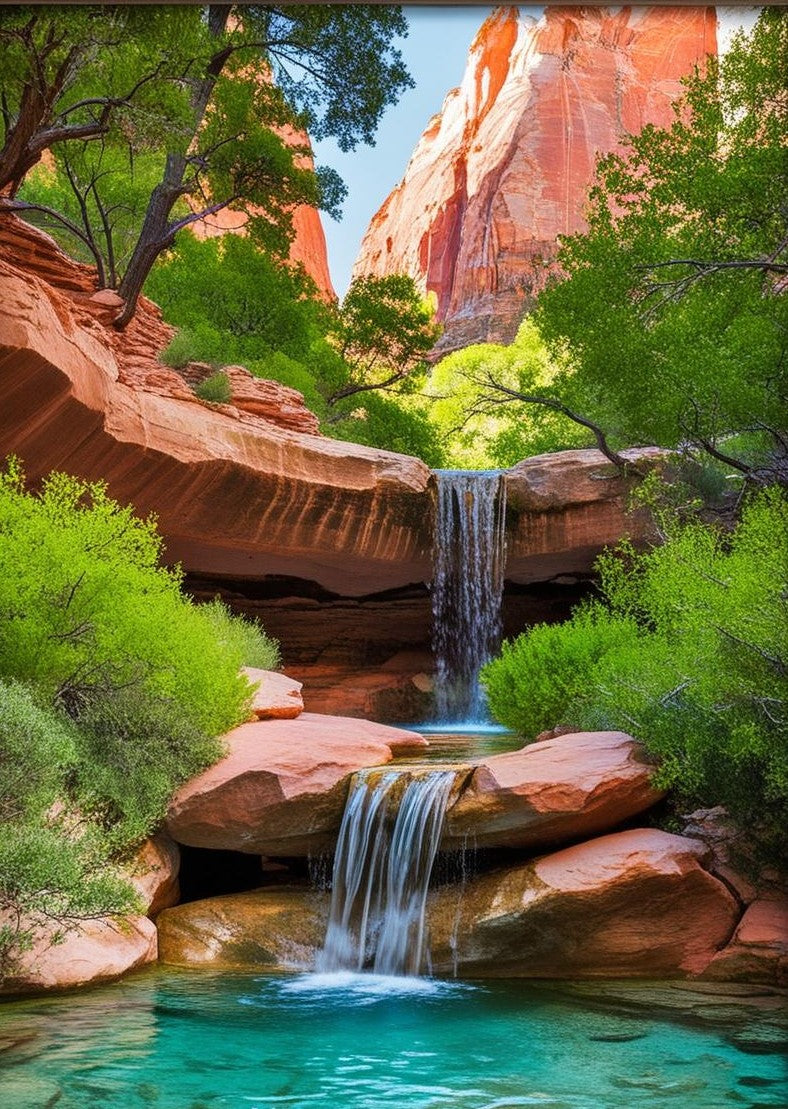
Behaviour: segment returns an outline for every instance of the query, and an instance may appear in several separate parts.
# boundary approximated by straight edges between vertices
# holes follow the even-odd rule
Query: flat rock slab
[[[458,905],[457,889],[438,890],[430,895],[428,915],[434,970],[490,977],[577,978],[679,977],[700,974],[730,937],[739,919],[739,905],[723,884],[703,869],[708,850],[702,843],[653,829],[635,829],[601,837],[546,856],[532,863],[484,875],[468,882]]]
[[[227,753],[223,759],[185,784],[174,796],[165,821],[168,832],[177,842],[191,846],[278,856],[302,856],[332,847],[341,822],[350,778],[358,769],[388,763],[395,753],[427,746],[422,735],[358,719],[303,713],[297,719],[260,721],[242,725],[226,736]]]
[[[451,847],[466,842],[479,847],[537,848],[578,839],[616,828],[620,823],[650,808],[662,795],[651,783],[653,768],[645,761],[640,744],[623,732],[585,732],[563,735],[527,746],[518,751],[489,757],[478,764],[466,789],[448,813],[442,846]]]
[[[243,667],[242,672],[255,687],[252,703],[252,712],[257,719],[294,719],[303,712],[304,705],[301,693],[302,683],[290,678],[286,674],[249,667]]]
[[[217,897],[189,903],[166,910],[158,917],[160,962],[181,966],[208,965],[215,968],[254,967],[308,969],[313,966],[315,954],[322,947],[327,923],[329,897],[327,893],[301,888],[283,887]]]
[[[157,957],[157,928],[147,917],[133,916],[119,921],[104,919],[85,922],[66,934],[62,942],[53,943],[54,925],[49,933],[41,933],[30,950],[23,954],[18,969],[0,985],[0,993],[19,994],[64,989],[110,981],[136,968],[155,961]]]

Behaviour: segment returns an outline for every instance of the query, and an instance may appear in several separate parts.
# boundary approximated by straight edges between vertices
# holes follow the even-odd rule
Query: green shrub
[[[96,700],[102,700],[119,688],[139,688],[156,697],[172,700],[186,721],[210,735],[221,734],[244,718],[248,704],[249,686],[239,674],[240,653],[217,643],[211,618],[181,594],[181,573],[159,565],[161,542],[152,520],[142,521],[107,497],[105,486],[57,474],[50,475],[38,496],[26,494],[18,467],[14,463],[0,478],[0,564],[6,569],[0,580],[0,675],[35,685],[47,702],[60,704],[75,720]]]
[[[593,680],[594,668],[605,654],[625,643],[638,641],[638,627],[633,620],[612,615],[600,606],[591,606],[578,612],[569,624],[539,624],[514,640],[503,644],[501,655],[483,667],[481,678],[491,711],[497,720],[525,737],[533,739],[540,732],[558,725],[577,723],[577,709]]]
[[[193,333],[188,330],[179,330],[168,345],[159,355],[159,361],[172,368],[181,369],[191,362],[201,360],[199,345]]]
[[[65,774],[75,760],[74,729],[51,709],[40,705],[31,690],[15,681],[0,681],[0,823],[38,817],[57,799]]]
[[[196,385],[194,389],[195,395],[207,402],[219,404],[225,404],[230,402],[232,395],[231,385],[228,375],[221,371],[217,371]]]
[[[788,845],[788,694],[786,553],[788,549],[788,502],[783,491],[773,487],[746,503],[739,524],[732,533],[696,520],[678,522],[664,511],[658,520],[666,538],[663,545],[639,554],[626,544],[599,559],[600,585],[607,614],[602,621],[597,608],[581,608],[568,622],[551,629],[535,628],[508,646],[484,671],[494,714],[529,735],[539,727],[566,719],[580,727],[623,729],[641,739],[659,764],[658,780],[684,806],[721,804],[763,844],[777,851]],[[616,634],[601,640],[598,632],[605,627]]]
[[[201,611],[208,617],[218,644],[223,648],[239,656],[243,665],[268,670],[276,670],[281,662],[278,643],[266,635],[262,628],[256,621],[233,615],[225,605],[218,599],[203,605]]]

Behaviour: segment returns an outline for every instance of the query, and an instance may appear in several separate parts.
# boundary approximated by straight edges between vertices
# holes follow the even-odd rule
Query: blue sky
[[[340,223],[323,214],[332,279],[340,297],[345,292],[362,237],[372,216],[394,186],[401,180],[411,154],[430,117],[439,110],[447,92],[461,82],[469,47],[482,22],[493,9],[488,6],[448,7],[414,7],[406,9],[410,30],[408,37],[399,44],[408,68],[416,83],[384,117],[378,130],[375,147],[361,146],[352,154],[342,154],[331,140],[315,144],[316,161],[337,169],[349,190]]]

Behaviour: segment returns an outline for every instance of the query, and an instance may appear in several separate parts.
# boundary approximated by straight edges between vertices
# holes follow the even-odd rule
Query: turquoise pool
[[[383,979],[368,975],[273,977],[155,969],[111,986],[61,997],[9,1002],[0,1007],[0,1104],[6,1109],[267,1109],[275,1105],[288,1109],[378,1109],[513,1109],[529,1105],[549,1109],[626,1109],[673,1107],[700,1109],[788,1105],[783,1059],[743,1023],[734,1028],[699,1026],[647,1012],[639,1017],[616,1006],[581,1000],[566,991],[531,987],[521,982],[469,984],[421,979]]]

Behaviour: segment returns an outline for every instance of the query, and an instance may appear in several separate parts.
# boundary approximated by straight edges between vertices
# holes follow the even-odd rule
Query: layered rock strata
[[[717,49],[716,13],[710,7],[548,7],[538,20],[515,7],[500,7],[485,22],[472,44],[462,85],[448,93],[440,112],[429,121],[401,181],[371,220],[354,269],[354,275],[409,273],[435,301],[446,331],[437,349],[448,350],[481,341],[512,341],[518,325],[551,270],[559,237],[584,228],[583,211],[598,154],[621,149],[623,140],[647,124],[670,125],[682,78]]]
[[[108,483],[110,494],[144,514],[155,512],[167,544],[167,557],[195,571],[253,578],[284,574],[318,582],[335,591],[356,595],[424,579],[429,575],[429,470],[419,460],[315,436],[314,418],[297,392],[271,382],[258,382],[268,392],[267,414],[198,402],[181,377],[155,361],[170,334],[153,306],[144,303],[131,328],[119,336],[110,326],[106,306],[92,304],[91,271],[68,260],[46,237],[5,216],[0,224],[4,260],[0,261],[0,369],[5,398],[0,415],[0,455],[19,454],[33,483],[55,468]],[[295,429],[293,416],[300,404],[305,434]]]

